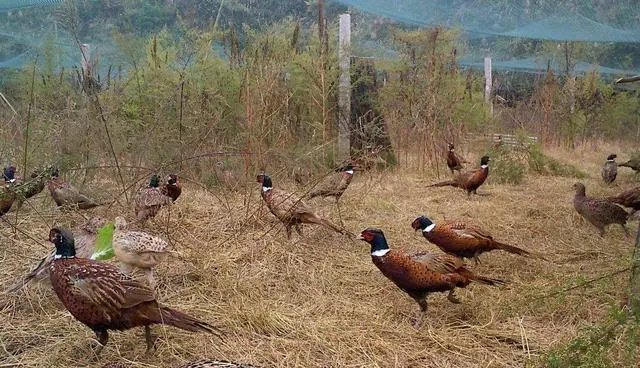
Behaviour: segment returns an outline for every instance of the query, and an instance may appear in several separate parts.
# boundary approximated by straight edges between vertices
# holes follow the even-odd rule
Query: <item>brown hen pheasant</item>
[[[630,235],[625,226],[629,215],[626,211],[617,205],[607,200],[590,198],[586,196],[586,190],[583,184],[578,182],[573,185],[575,192],[573,202],[575,210],[584,218],[599,230],[600,236],[604,236],[605,231],[605,227],[611,224],[620,224],[627,235]]]
[[[487,156],[483,156],[481,159],[481,165],[479,169],[459,173],[451,180],[440,182],[428,186],[433,187],[452,186],[466,190],[468,195],[472,193],[477,194],[477,189],[484,183],[488,176],[489,170],[488,163],[491,159]]]
[[[474,225],[455,220],[445,220],[436,224],[428,218],[424,216],[420,216],[411,223],[414,230],[422,230],[422,234],[427,240],[436,245],[445,252],[461,258],[473,258],[476,264],[480,262],[479,257],[482,253],[498,249],[524,256],[531,256],[532,254],[523,249],[496,241],[488,232]]]
[[[52,197],[58,207],[65,209],[73,208],[75,207],[82,210],[86,210],[109,203],[108,202],[100,203],[95,201],[79,191],[79,190],[70,183],[60,179],[58,170],[55,169],[52,176],[52,179],[46,183]]]
[[[153,324],[166,324],[185,330],[195,332],[206,332],[219,335],[218,330],[214,327],[183,313],[160,304],[155,299],[154,291],[139,281],[118,271],[114,265],[76,257],[73,234],[67,229],[54,227],[49,234],[50,241],[55,244],[56,252],[50,268],[50,279],[55,292],[66,309],[78,320],[93,330],[100,344],[95,352],[96,357],[108,341],[108,330],[124,330],[144,326],[148,353],[153,348],[154,340],[149,326]]]
[[[503,281],[476,275],[465,267],[461,259],[442,254],[438,255],[427,252],[422,252],[414,254],[408,254],[390,249],[383,233],[379,228],[367,228],[361,232],[358,238],[365,241],[371,245],[371,253],[372,261],[383,274],[418,303],[422,313],[414,326],[419,327],[427,309],[427,298],[430,292],[448,292],[447,299],[453,303],[460,303],[455,294],[455,288],[464,288],[473,281],[494,286],[504,284]]]
[[[293,226],[301,237],[302,235],[302,224],[316,224],[324,226],[343,235],[345,231],[327,219],[319,215],[299,197],[292,193],[273,187],[271,179],[268,175],[262,173],[257,176],[257,182],[261,183],[261,195],[270,211],[284,224],[288,239],[291,235]]]

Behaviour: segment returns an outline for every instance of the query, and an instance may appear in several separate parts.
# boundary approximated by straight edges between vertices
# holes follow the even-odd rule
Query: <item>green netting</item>
[[[473,34],[564,41],[615,42],[640,42],[640,33],[636,30],[623,30],[619,24],[629,25],[637,27],[637,16],[640,12],[640,2],[632,2],[621,5],[616,1],[608,1],[606,6],[613,9],[617,6],[628,10],[626,14],[617,14],[615,24],[609,20],[600,22],[580,14],[582,11],[594,16],[603,11],[580,3],[581,8],[573,10],[557,9],[551,4],[530,9],[525,8],[517,2],[453,0],[334,0],[340,3],[376,15],[384,17],[403,23],[420,26],[441,26],[460,29]]]

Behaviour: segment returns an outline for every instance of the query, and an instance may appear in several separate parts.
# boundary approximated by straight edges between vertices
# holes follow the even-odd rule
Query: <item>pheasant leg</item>
[[[152,354],[152,352],[156,350],[155,342],[156,338],[152,335],[150,326],[146,325],[148,326],[145,326],[145,338],[147,346],[146,354],[148,355]]]
[[[623,229],[627,237],[628,235],[628,237],[631,236],[628,230],[624,224],[621,224],[621,226]]]
[[[95,332],[99,345],[94,352],[94,358],[97,358],[106,344],[107,344],[109,336],[107,330],[97,330],[93,331]]]
[[[419,329],[421,326],[428,307],[426,296],[424,298],[417,300],[418,303],[420,307],[420,314],[418,318],[413,322],[413,327],[417,329]]]

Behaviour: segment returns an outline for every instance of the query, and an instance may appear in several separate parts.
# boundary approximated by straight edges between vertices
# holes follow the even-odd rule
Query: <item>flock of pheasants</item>
[[[144,326],[148,354],[153,351],[155,339],[149,325],[164,323],[184,330],[208,332],[220,337],[222,333],[216,327],[156,302],[154,268],[168,257],[169,247],[166,241],[144,232],[127,230],[127,221],[122,217],[116,217],[112,248],[121,268],[89,258],[94,254],[97,231],[106,224],[106,220],[94,216],[78,230],[55,227],[50,230],[49,239],[55,246],[55,251],[43,258],[33,270],[9,291],[19,290],[32,280],[49,280],[60,301],[73,316],[94,331],[100,344],[95,351],[96,357],[108,341],[108,330],[121,330]],[[494,250],[502,250],[522,256],[545,259],[539,255],[514,246],[499,242],[484,230],[472,224],[449,220],[436,223],[425,216],[419,216],[410,224],[415,231],[420,230],[426,239],[440,248],[444,253],[423,252],[412,254],[390,249],[382,230],[377,228],[365,228],[357,237],[370,244],[372,261],[384,275],[418,303],[421,313],[413,323],[418,329],[427,310],[427,296],[434,292],[448,292],[448,301],[459,303],[454,293],[456,288],[464,288],[473,281],[488,285],[501,285],[504,281],[475,274],[465,266],[464,258],[473,259],[477,264],[482,253]],[[50,166],[34,172],[28,180],[17,178],[15,167],[9,166],[3,170],[5,186],[0,194],[0,217],[47,187],[56,204],[62,209],[88,209],[104,204],[94,201],[60,178],[57,168]],[[289,239],[293,229],[302,236],[302,224],[318,224],[342,234],[354,235],[319,214],[296,194],[274,187],[272,180],[265,172],[257,176],[262,198],[271,212],[283,223]],[[586,197],[584,184],[576,183],[573,203],[576,211],[597,228],[603,237],[606,225],[619,223],[627,233],[625,224],[632,214],[640,209],[640,186],[626,191],[617,196],[600,199]],[[135,198],[136,221],[141,224],[178,199],[183,189],[176,175],[171,174],[162,180],[157,174],[152,176],[147,187],[139,189]],[[482,156],[478,170],[461,171],[464,161],[455,152],[454,146],[450,143],[446,163],[454,175],[452,179],[431,186],[454,186],[475,194],[488,177],[490,157]],[[307,197],[334,197],[337,204],[353,178],[354,168],[347,164],[320,183]],[[616,155],[609,155],[601,173],[603,180],[610,185],[617,176]],[[185,364],[182,368],[211,367],[250,367],[245,365],[206,360]],[[622,165],[640,172],[640,162],[630,161]],[[618,205],[633,209],[630,214]]]

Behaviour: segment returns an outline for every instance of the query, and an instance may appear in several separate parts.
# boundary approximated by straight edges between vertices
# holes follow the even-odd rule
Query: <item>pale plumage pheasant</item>
[[[155,289],[156,282],[153,269],[159,264],[167,259],[169,251],[169,245],[165,240],[147,233],[138,231],[127,231],[127,221],[119,215],[115,220],[115,227],[112,245],[115,256],[121,264],[121,271],[126,273],[131,274],[138,270],[142,271],[146,277],[152,289]]]

